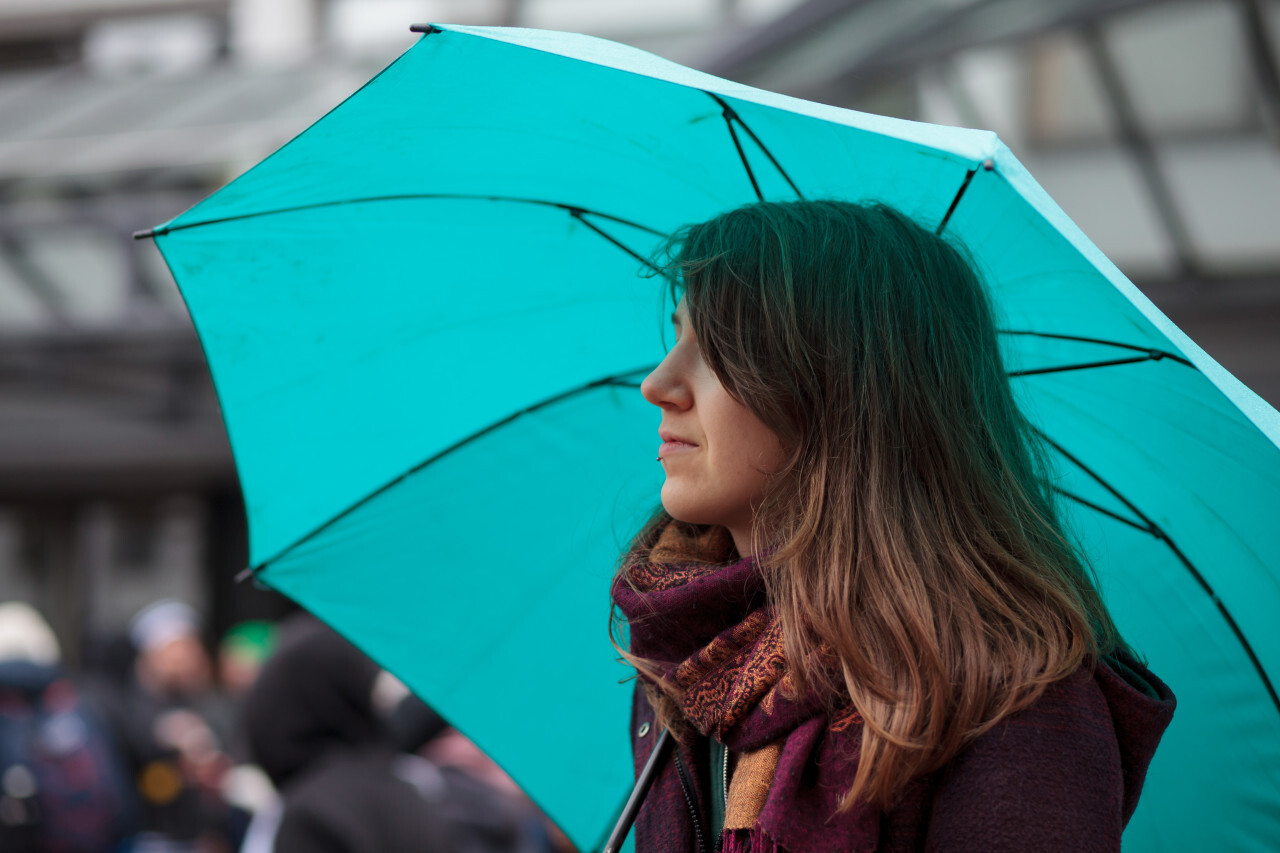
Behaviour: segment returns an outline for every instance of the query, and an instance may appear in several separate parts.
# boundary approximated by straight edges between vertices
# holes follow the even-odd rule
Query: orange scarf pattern
[[[778,697],[788,695],[792,686],[787,671],[781,625],[768,605],[752,609],[738,622],[719,633],[690,656],[678,662],[658,687],[678,705],[684,716],[700,733],[721,739],[756,706],[770,713]],[[694,583],[749,570],[742,586],[763,585],[750,559],[738,559],[730,535],[723,527],[702,527],[672,521],[660,529],[650,547],[636,549],[629,555],[623,576],[635,592],[645,595],[675,591]]]

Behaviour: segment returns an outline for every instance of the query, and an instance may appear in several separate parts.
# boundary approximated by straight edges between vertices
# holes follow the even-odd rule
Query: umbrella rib
[[[804,195],[780,163],[749,126],[727,102],[713,92],[702,90],[721,107],[722,115],[733,141],[739,157],[747,173],[758,200],[764,201],[763,195],[735,128],[735,122],[739,125],[766,157],[799,198],[804,200]]]
[[[1138,518],[1142,521],[1141,525],[1072,494],[1059,489],[1055,490],[1080,503],[1116,520],[1147,533],[1165,544],[1211,600],[1234,635],[1260,678],[1276,710],[1280,713],[1280,696],[1262,664],[1240,627],[1212,586],[1167,533],[1096,472],[1052,439],[1037,429],[1038,436],[1116,498]]]
[[[649,260],[638,253],[613,236],[585,218],[584,214],[589,212],[579,208],[570,209],[570,215],[588,228],[622,250],[659,275],[663,275],[664,271]]]
[[[1145,353],[1150,358],[1158,360],[1166,358],[1195,369],[1195,365],[1187,359],[1170,351],[1096,338],[1025,330],[1017,330],[999,329],[999,334],[1043,337],[1049,339],[1072,341],[1102,345]]]
[[[1242,631],[1220,598],[1211,588],[1181,549],[1160,528],[1155,527],[1155,535],[1167,545],[1174,555],[1200,583],[1216,606],[1222,616],[1238,639],[1250,661],[1257,672],[1278,712],[1280,712],[1280,697],[1252,647],[1245,638]]]
[[[390,202],[414,200],[477,200],[515,203],[557,208],[570,213],[577,211],[629,226],[662,237],[665,233],[625,218],[567,203],[529,198],[476,194],[420,193],[416,194],[400,194],[333,200],[184,223],[170,226],[163,226],[133,233],[134,239],[151,238],[200,226],[225,223],[281,214],[353,204]]]
[[[1155,534],[1159,529],[1154,522],[1090,467],[1039,429],[1034,429],[1038,436],[1122,503],[1126,508],[1147,525],[1147,532]]]
[[[953,198],[949,207],[935,230],[935,234],[940,235],[945,229],[979,169],[991,172],[994,168],[994,160],[989,158],[979,166],[968,170],[956,194]]]
[[[1057,486],[1053,486],[1053,491],[1062,496],[1142,532],[1150,534],[1153,533],[1148,526],[1125,517],[1088,500],[1074,493]]]
[[[1093,362],[1014,371],[1008,373],[1009,378],[1047,374],[1087,369],[1162,360],[1163,355],[1158,354],[1137,357]]]
[[[741,117],[735,111],[732,116],[742,128],[750,137],[765,155],[796,194],[802,201],[805,197],[801,191],[780,163]]]
[[[604,387],[636,387],[634,376],[652,371],[656,365],[648,365],[636,369],[603,377],[549,397],[504,417],[469,435],[433,455],[385,483],[279,551],[271,557],[241,571],[236,577],[237,582],[258,576],[271,564],[282,558],[374,499],[430,465],[500,428],[524,416],[579,395]]]
[[[764,197],[756,179],[754,172],[746,156],[740,140],[735,129],[730,109],[726,106],[722,114],[740,160],[747,174],[758,200],[764,202]]]

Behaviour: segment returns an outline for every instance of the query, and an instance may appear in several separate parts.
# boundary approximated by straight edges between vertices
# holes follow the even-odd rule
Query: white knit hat
[[[174,599],[161,599],[146,606],[134,616],[130,623],[129,634],[135,648],[141,651],[162,646],[173,640],[183,636],[199,633],[199,618],[194,609],[182,602]]]
[[[46,621],[35,608],[25,602],[11,601],[0,603],[0,661],[23,661],[48,666],[56,665],[60,659],[60,648],[57,638]]]

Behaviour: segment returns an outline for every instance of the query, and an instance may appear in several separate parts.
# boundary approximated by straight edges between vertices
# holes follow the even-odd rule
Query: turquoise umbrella
[[[620,45],[574,34],[432,25],[416,45],[335,110],[233,183],[152,232],[187,300],[216,382],[245,495],[255,575],[319,615],[399,676],[497,758],[583,848],[598,846],[629,789],[628,683],[606,636],[607,589],[619,550],[657,500],[656,415],[634,388],[661,355],[661,288],[642,263],[667,231],[759,198],[829,197],[885,201],[968,246],[995,292],[1007,355],[1023,405],[1057,451],[1060,491],[1123,631],[1179,695],[1179,710],[1154,763],[1126,840],[1129,850],[1264,849],[1280,835],[1280,534],[1280,417],[1182,334],[1086,239],[992,133],[899,121],[805,102],[720,80]]]

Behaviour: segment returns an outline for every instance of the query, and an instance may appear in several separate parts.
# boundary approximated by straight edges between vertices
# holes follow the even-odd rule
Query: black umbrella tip
[[[249,581],[255,589],[270,590],[275,589],[261,577],[261,572],[266,568],[267,564],[263,563],[246,567],[236,574],[233,582],[237,584],[243,583]]]
[[[421,24],[412,24],[410,27],[410,32],[428,34],[443,32],[440,28],[433,24],[427,23]]]
[[[157,231],[153,228],[149,229],[146,229],[133,232],[132,237],[135,240],[149,239],[157,236]]]

